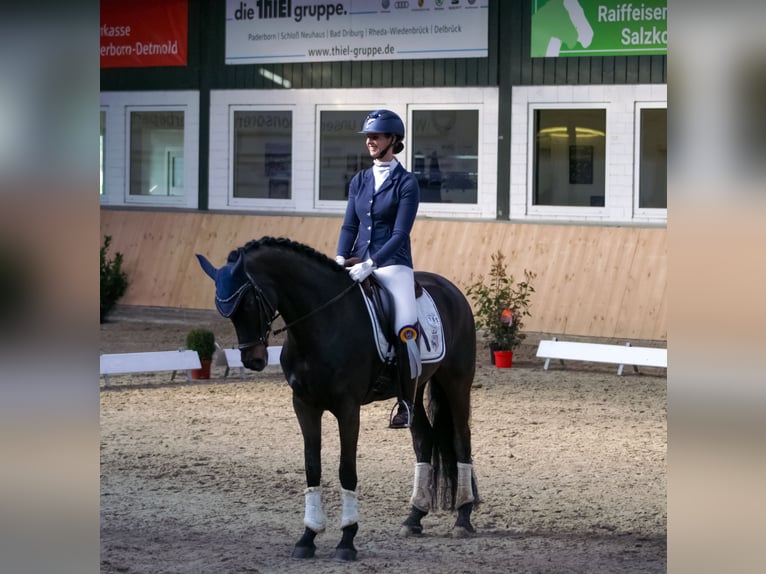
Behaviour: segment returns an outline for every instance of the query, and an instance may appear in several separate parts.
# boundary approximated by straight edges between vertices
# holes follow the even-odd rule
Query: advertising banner
[[[668,34],[667,27],[667,0],[642,0],[633,2],[616,0],[532,0],[532,12],[531,57],[615,56],[620,55],[667,55]]]
[[[123,0],[100,0],[100,68],[109,68],[169,66],[187,66],[188,9],[188,0],[131,0],[127,2]]]
[[[235,64],[408,59],[457,58],[488,57],[488,0],[336,0],[332,2],[304,0],[227,0],[225,64]]]

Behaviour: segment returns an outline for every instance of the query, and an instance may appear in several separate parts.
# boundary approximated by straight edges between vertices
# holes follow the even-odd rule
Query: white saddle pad
[[[434,363],[439,362],[443,359],[445,351],[443,326],[436,305],[427,290],[423,288],[423,294],[416,301],[418,312],[418,318],[422,331],[419,341],[419,345],[422,363]],[[392,360],[395,355],[394,349],[389,349],[389,345],[383,332],[372,301],[366,295],[360,285],[373,328],[376,345],[381,361]]]

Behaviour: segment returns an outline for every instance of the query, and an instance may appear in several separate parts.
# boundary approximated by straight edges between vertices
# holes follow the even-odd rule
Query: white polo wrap
[[[457,462],[458,476],[458,480],[455,507],[459,508],[463,505],[474,501],[474,498],[472,486],[472,464],[461,463]]]
[[[357,493],[354,491],[343,489],[341,486],[342,511],[341,522],[341,528],[358,523],[359,519],[358,506],[358,500]]]
[[[304,491],[305,499],[305,511],[304,522],[305,526],[318,533],[324,532],[326,524],[326,519],[323,511],[321,499],[321,487],[309,487]]]
[[[410,502],[416,508],[424,512],[430,511],[432,498],[433,486],[433,469],[431,463],[420,462],[415,464],[415,472],[412,496]]]

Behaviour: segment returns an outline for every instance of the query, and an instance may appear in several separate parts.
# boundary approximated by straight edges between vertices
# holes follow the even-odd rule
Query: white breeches
[[[401,328],[410,325],[414,326],[417,320],[417,310],[414,289],[414,273],[413,269],[404,265],[391,265],[379,268],[374,271],[375,275],[380,281],[393,295],[395,308],[395,328],[398,333]]]

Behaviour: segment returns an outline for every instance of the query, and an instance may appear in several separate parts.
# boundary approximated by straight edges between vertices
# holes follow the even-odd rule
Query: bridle
[[[249,286],[253,287],[253,294],[256,301],[259,318],[271,317],[265,321],[266,327],[263,334],[253,341],[239,344],[237,348],[241,351],[261,344],[267,346],[269,336],[272,332],[272,323],[282,315],[270,301],[263,290],[256,282],[249,272],[245,271]],[[352,282],[348,287],[318,307],[273,332],[274,335],[278,335],[326,308],[338,301],[351,291],[358,283]]]

